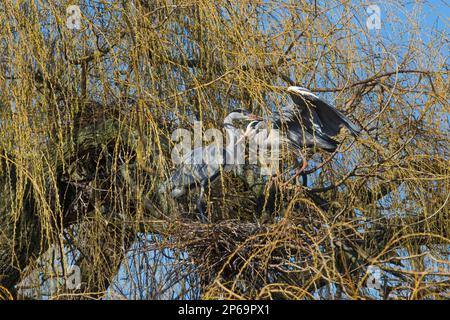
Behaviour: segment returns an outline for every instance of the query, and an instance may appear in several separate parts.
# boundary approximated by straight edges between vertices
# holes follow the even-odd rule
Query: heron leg
[[[199,212],[198,217],[202,223],[207,223],[207,219],[203,211],[202,205],[202,201],[204,196],[205,186],[203,185],[202,184],[200,194],[197,203],[197,208]]]
[[[299,155],[302,160],[302,164],[301,168],[298,168],[298,166],[295,170],[295,174],[288,180],[283,184],[283,186],[289,184],[291,181],[296,179],[305,169],[308,163],[306,159],[306,158],[301,151],[297,151],[299,152]]]

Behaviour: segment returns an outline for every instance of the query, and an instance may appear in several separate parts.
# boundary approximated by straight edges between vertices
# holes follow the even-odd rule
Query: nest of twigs
[[[283,218],[276,223],[268,225],[231,220],[213,224],[196,224],[190,223],[181,226],[175,237],[180,248],[187,251],[201,281],[205,285],[210,284],[203,293],[204,298],[241,298],[245,291],[246,297],[259,298],[273,298],[274,292],[269,288],[283,279],[285,289],[291,285],[296,287],[310,281],[310,285],[321,278],[311,279],[312,271],[320,265],[327,264],[329,259],[318,252],[318,244],[324,236],[323,230],[310,228],[306,230],[299,219]],[[288,296],[279,292],[277,297]]]

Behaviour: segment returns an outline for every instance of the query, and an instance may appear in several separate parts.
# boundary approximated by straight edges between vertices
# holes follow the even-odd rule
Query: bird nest
[[[315,273],[315,278],[311,277],[315,270],[319,269],[329,263],[329,258],[321,254],[318,243],[323,240],[325,235],[323,230],[303,227],[302,219],[283,218],[273,224],[263,225],[235,220],[230,220],[212,224],[191,223],[180,225],[178,231],[173,234],[179,248],[188,252],[190,262],[195,266],[199,279],[206,287],[202,294],[203,298],[243,298],[245,293],[245,298],[284,298],[289,297],[289,291],[296,287],[294,295],[299,296],[300,287],[311,286],[321,280],[320,274]],[[276,284],[283,281],[285,288],[281,289]]]

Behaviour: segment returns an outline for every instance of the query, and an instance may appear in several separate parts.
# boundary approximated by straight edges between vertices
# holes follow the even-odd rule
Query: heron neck
[[[224,127],[226,132],[226,136],[225,138],[227,139],[226,150],[229,151],[233,150],[234,148],[234,142],[236,135],[234,131],[235,130],[236,130],[233,126],[233,119],[231,115],[227,115],[229,116],[226,116],[223,122]]]
[[[226,135],[227,142],[226,147],[227,152],[228,151],[233,151],[234,149],[236,137],[236,132],[234,131],[238,129],[234,128],[226,127],[225,129],[227,137]]]

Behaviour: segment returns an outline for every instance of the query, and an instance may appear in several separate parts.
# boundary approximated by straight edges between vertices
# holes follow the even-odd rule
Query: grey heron
[[[217,144],[213,144],[203,147],[199,147],[194,149],[184,156],[177,168],[159,189],[160,193],[170,191],[171,196],[176,199],[184,195],[186,191],[193,188],[200,187],[200,193],[197,202],[197,207],[199,211],[201,221],[206,223],[206,218],[202,209],[202,201],[205,191],[211,182],[213,182],[220,174],[221,170],[228,171],[232,169],[234,150],[236,144],[237,130],[232,121],[239,120],[249,121],[260,118],[242,109],[236,109],[226,116],[223,122],[224,128],[228,136],[228,142],[225,148]]]
[[[264,120],[270,131],[274,129],[279,130],[286,137],[288,148],[302,159],[302,165],[293,178],[299,175],[306,167],[307,161],[302,152],[302,148],[318,148],[330,152],[335,152],[339,143],[333,138],[339,134],[341,128],[346,127],[354,137],[360,133],[360,129],[347,117],[338,110],[316,95],[307,89],[302,87],[292,86],[287,89],[293,103],[283,106],[279,112],[274,112],[271,118]],[[257,131],[261,128],[257,121],[249,124],[244,136],[257,136]],[[266,139],[266,143],[272,143],[270,134]]]
[[[297,150],[286,135],[281,134],[275,123],[270,124],[265,121],[259,120],[254,120],[249,123],[242,137],[238,141],[238,143],[246,138],[248,139],[249,145],[249,152],[251,155],[258,154],[258,163],[267,165],[269,160],[271,167],[278,167],[273,161],[278,161],[288,156],[285,152],[293,152],[302,157],[302,168],[299,170],[303,170],[306,165],[306,161],[304,161],[301,152]],[[270,156],[266,155],[269,150],[270,152]],[[272,175],[276,174],[272,170]]]

